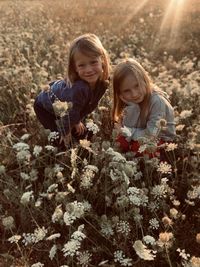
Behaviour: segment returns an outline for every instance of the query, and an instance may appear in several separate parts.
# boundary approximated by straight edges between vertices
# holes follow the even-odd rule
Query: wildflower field
[[[194,0],[102,0],[12,1],[0,1],[0,197],[0,267],[51,267],[89,267],[93,266],[112,267],[125,266],[148,267],[200,267],[200,78],[200,0]],[[96,131],[91,143],[84,140],[65,151],[60,151],[49,142],[53,134],[44,129],[37,120],[33,110],[34,98],[48,82],[65,76],[67,64],[69,44],[76,36],[87,32],[91,32],[97,34],[110,55],[113,66],[126,57],[135,57],[149,73],[156,85],[169,94],[171,102],[175,109],[177,140],[163,148],[168,158],[167,163],[144,155],[136,159],[133,153],[121,154],[116,144],[110,116],[112,106],[111,91],[107,91],[99,106],[88,120],[88,125]],[[145,149],[156,149],[155,144],[143,139]]]

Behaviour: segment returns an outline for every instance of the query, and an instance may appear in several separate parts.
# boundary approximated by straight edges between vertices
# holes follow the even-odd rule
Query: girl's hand
[[[81,122],[80,122],[74,126],[77,134],[79,135],[83,135],[86,129],[85,125]]]
[[[60,143],[64,142],[64,144],[66,147],[70,144],[71,138],[71,133],[67,134],[69,135],[61,136],[59,144],[62,144]]]

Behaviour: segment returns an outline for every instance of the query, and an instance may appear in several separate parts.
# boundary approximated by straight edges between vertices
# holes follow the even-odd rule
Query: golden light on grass
[[[159,34],[163,34],[162,33],[166,27],[170,29],[169,39],[169,43],[173,43],[176,39],[177,38],[180,27],[181,21],[183,17],[184,13],[185,5],[187,0],[170,0],[170,1],[166,9],[162,22],[160,27]]]

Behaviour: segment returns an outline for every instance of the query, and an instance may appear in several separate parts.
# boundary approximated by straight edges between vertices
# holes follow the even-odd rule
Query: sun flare
[[[178,34],[180,27],[181,23],[181,19],[183,18],[185,6],[187,0],[170,0],[168,5],[167,5],[166,9],[162,22],[160,26],[159,34],[163,34],[162,33],[166,28],[170,29],[169,39],[169,43],[173,41],[175,41],[178,36]]]

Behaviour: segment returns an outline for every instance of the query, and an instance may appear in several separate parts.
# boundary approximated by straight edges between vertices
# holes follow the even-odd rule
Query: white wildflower
[[[86,167],[85,165],[83,172],[81,176],[81,181],[80,186],[84,188],[85,189],[89,189],[92,185],[92,180],[97,172],[98,172],[98,168],[95,166],[91,165],[87,165]]]
[[[173,150],[177,149],[178,145],[174,143],[171,143],[167,144],[167,146],[165,150],[168,151],[175,151]]]
[[[200,257],[191,256],[193,257],[190,259],[190,267],[199,267],[200,265]]]
[[[92,132],[94,133],[92,134],[95,134],[99,132],[99,127],[92,121],[94,120],[89,120],[86,124],[87,129]]]
[[[33,233],[23,233],[22,236],[23,236],[23,240],[22,241],[25,245],[26,246],[30,245],[35,243],[35,237]]]
[[[139,153],[143,153],[147,148],[147,144],[143,144],[145,145],[141,145],[138,150]]]
[[[21,236],[19,235],[14,235],[7,240],[11,243],[18,243],[18,242],[21,238]]]
[[[36,181],[38,178],[38,170],[36,169],[32,169],[29,175],[30,175],[30,180],[32,181]]]
[[[113,150],[113,148],[109,148],[109,150],[108,148],[106,152],[107,154],[112,156],[112,161],[115,162],[120,162],[124,163],[126,162],[126,158],[120,153]]]
[[[143,241],[137,240],[134,243],[133,247],[135,250],[137,255],[142,259],[152,261],[150,260],[154,260],[155,256],[154,253],[156,253],[152,250],[148,249],[147,248],[142,242]]]
[[[178,215],[178,211],[174,208],[170,209],[170,216],[175,219],[177,219]]]
[[[113,235],[114,233],[112,226],[112,222],[109,220],[105,221],[102,221],[100,224],[101,228],[101,232],[104,236],[109,237]]]
[[[154,237],[150,236],[151,235],[147,235],[143,237],[143,241],[147,244],[155,245],[156,242]]]
[[[166,162],[161,162],[158,167],[157,170],[159,172],[163,174],[167,174],[172,172],[172,166]]]
[[[21,151],[29,150],[30,146],[29,148],[29,145],[23,142],[19,142],[14,145],[13,146],[14,150],[15,148],[17,152],[18,150],[18,152]]]
[[[54,168],[53,169],[55,174],[56,174],[63,171],[65,169],[63,167],[58,164],[55,164]]]
[[[26,205],[33,200],[34,200],[34,198],[33,191],[27,191],[29,192],[25,192],[22,196],[20,200],[20,202],[22,205]]]
[[[114,252],[114,260],[115,262],[119,262],[121,266],[133,266],[132,259],[128,258],[125,258],[125,256],[123,252],[124,251],[118,250]]]
[[[158,239],[157,244],[161,247],[165,246],[169,248],[170,246],[171,248],[174,236],[173,233],[169,232],[161,232],[159,235],[159,241]]]
[[[150,226],[148,226],[152,229],[158,229],[159,227],[159,221],[155,218],[151,219],[149,222]]]
[[[4,217],[2,220],[2,225],[4,226],[5,230],[10,230],[14,228],[15,226],[15,222],[13,217],[11,216],[6,216],[8,217]]]
[[[41,227],[35,229],[34,231],[35,243],[36,243],[43,240],[45,238],[47,233],[47,229],[45,229],[44,225],[41,229]]]
[[[42,198],[40,197],[36,200],[35,205],[35,207],[40,207],[42,204]]]
[[[64,254],[65,258],[67,256],[69,256],[73,257],[79,249],[81,245],[79,241],[77,240],[71,239],[73,240],[68,241],[64,246],[62,250]]]
[[[23,135],[22,135],[20,139],[24,141],[28,139],[30,136],[30,134],[25,134]]]
[[[38,262],[36,263],[31,265],[31,267],[43,267],[45,265],[40,262]]]
[[[58,184],[53,183],[55,184],[50,185],[47,190],[47,193],[57,192]]]
[[[5,174],[6,169],[4,165],[0,165],[0,175],[3,174]]]
[[[180,132],[184,129],[185,125],[184,124],[180,124],[176,126],[176,131],[180,131]]]
[[[155,185],[152,189],[151,193],[154,197],[156,199],[166,198],[167,197],[168,189],[169,189],[168,185],[162,184],[160,185]]]
[[[60,132],[52,131],[54,132],[50,132],[48,136],[48,141],[51,142],[52,142],[60,138],[59,133]]]
[[[88,267],[88,265],[91,260],[92,254],[88,252],[90,251],[87,250],[82,252],[77,252],[77,259],[79,264],[84,267]]]
[[[121,134],[125,137],[129,139],[130,137],[131,139],[132,133],[132,128],[130,128],[126,126],[125,126],[123,127],[122,127],[120,131],[121,131]]]
[[[125,235],[125,236],[129,236],[128,235],[130,232],[131,231],[129,223],[126,221],[120,220],[117,224],[116,230],[117,232]]]
[[[55,147],[50,145],[46,145],[45,148],[49,151],[55,152],[56,150],[56,148]]]
[[[81,241],[86,238],[86,235],[82,232],[84,228],[84,225],[81,225],[77,228],[79,229],[72,234],[72,239],[67,242],[62,250],[63,251],[65,258],[66,256],[70,256],[72,257],[76,254],[79,249],[81,245]]]
[[[18,152],[17,153],[16,157],[19,162],[22,163],[28,164],[30,162],[31,154],[29,150],[22,150]]]
[[[84,214],[85,212],[85,208],[83,204],[83,203],[75,201],[66,205],[66,213],[65,211],[64,216],[63,218],[66,225],[71,225],[77,218],[81,218]]]
[[[188,118],[193,114],[192,111],[193,110],[184,110],[179,114],[180,118],[180,119],[184,119]]]
[[[81,140],[79,140],[80,146],[86,149],[87,149],[87,150],[92,152],[92,150],[90,146],[91,146],[91,142],[89,140],[85,139]]]
[[[23,172],[21,172],[20,175],[23,180],[29,180],[30,178],[31,177],[27,174]]]
[[[42,147],[38,145],[35,145],[33,151],[33,155],[36,157],[38,157],[42,150]]]
[[[131,203],[137,206],[147,206],[148,202],[148,196],[146,196],[144,191],[141,189],[134,187],[129,187],[127,191],[129,198],[129,199]]]
[[[72,103],[70,102],[63,102],[57,99],[56,99],[52,105],[56,116],[61,117],[65,116],[70,108],[72,107]]]
[[[183,250],[182,248],[182,251],[179,247],[177,250],[178,253],[179,251],[179,255],[182,259],[187,261],[190,257],[190,254],[186,253],[184,248]]]

